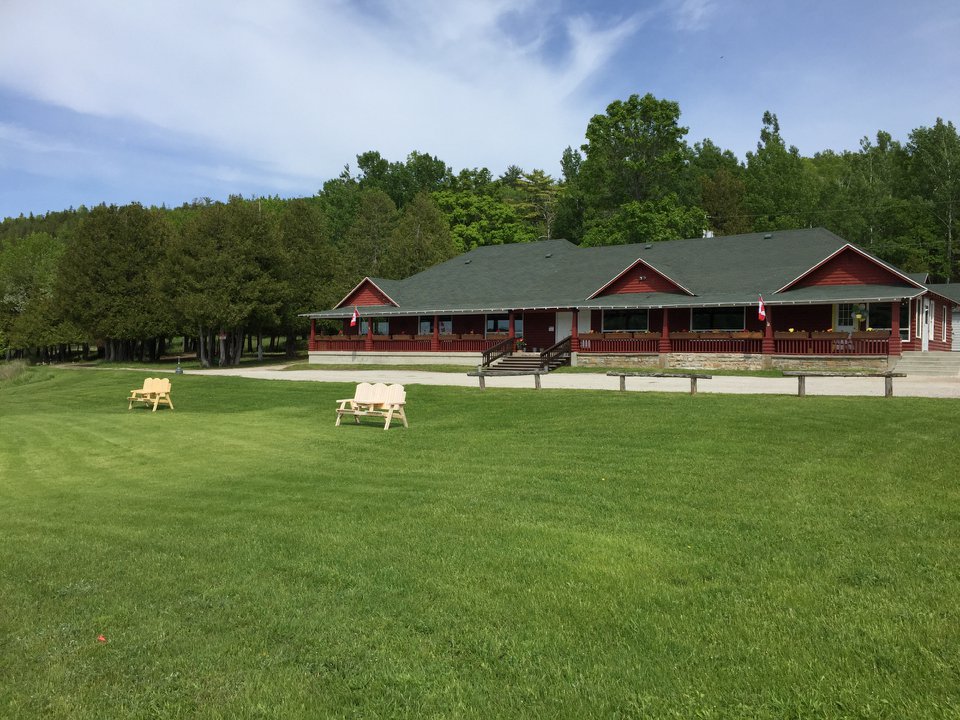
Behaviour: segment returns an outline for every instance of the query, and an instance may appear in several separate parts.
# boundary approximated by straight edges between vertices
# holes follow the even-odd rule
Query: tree
[[[710,229],[717,235],[728,235],[749,232],[751,224],[744,202],[746,186],[743,180],[744,169],[730,150],[723,151],[708,138],[694,146],[690,169],[694,184],[699,193],[699,205],[707,214]]]
[[[366,276],[379,276],[386,251],[390,241],[398,215],[396,207],[388,194],[378,188],[361,191],[357,213],[351,226],[343,240],[340,250],[346,291]]]
[[[785,229],[803,227],[809,225],[816,206],[816,189],[814,177],[795,146],[787,147],[780,134],[780,126],[776,115],[768,111],[763,114],[763,125],[756,153],[747,153],[745,181],[746,185],[745,205],[753,218],[754,230]]]
[[[462,253],[480,246],[534,241],[538,235],[518,216],[516,208],[492,194],[479,194],[443,190],[433,194],[433,198],[446,219],[457,252]]]
[[[933,128],[919,127],[911,133],[907,148],[911,160],[910,164],[911,174],[916,190],[929,206],[933,214],[941,225],[944,239],[944,257],[937,270],[949,283],[954,274],[954,261],[953,242],[960,206],[960,139],[952,122],[945,122],[938,117]]]
[[[640,97],[634,93],[625,101],[615,101],[608,106],[604,115],[596,115],[589,121],[586,133],[587,143],[582,146],[585,156],[579,170],[579,179],[589,207],[596,210],[612,210],[627,202],[651,200],[672,192],[679,193],[682,185],[682,176],[689,152],[683,138],[689,130],[679,125],[680,108],[677,102],[659,100],[650,93]]]
[[[138,352],[146,352],[154,359],[162,350],[162,339],[175,328],[167,300],[160,281],[164,274],[164,251],[172,236],[171,228],[160,211],[134,203],[123,207],[101,205],[91,210],[79,225],[63,256],[55,290],[58,312],[91,336],[104,341],[107,360],[129,360]]]
[[[183,231],[170,246],[168,257],[169,272],[167,287],[183,327],[195,331],[199,339],[200,362],[209,367],[216,335],[220,343],[220,365],[239,365],[246,327],[258,328],[279,323],[279,311],[283,303],[283,289],[280,275],[281,259],[276,226],[254,204],[234,196],[228,203],[215,203],[201,207],[188,221]]]
[[[447,223],[435,202],[428,194],[420,193],[403,209],[393,229],[383,260],[380,273],[384,277],[399,279],[405,278],[454,256],[456,252]]]
[[[610,245],[662,241],[701,236],[707,225],[707,217],[702,209],[682,205],[676,195],[670,194],[662,198],[640,202],[634,201],[623,204],[616,211],[594,221],[585,233],[582,244],[586,246]]]
[[[517,198],[515,202],[520,216],[529,223],[540,238],[552,239],[554,226],[557,215],[557,204],[559,189],[553,178],[540,169],[536,169],[529,173],[524,173],[517,186]]]

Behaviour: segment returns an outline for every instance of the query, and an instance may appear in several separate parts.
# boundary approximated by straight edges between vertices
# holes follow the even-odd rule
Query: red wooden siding
[[[367,279],[357,288],[341,303],[340,307],[390,305],[395,304],[371,282]]]
[[[673,282],[655,270],[641,262],[622,275],[602,291],[598,297],[609,295],[633,293],[647,293],[658,292],[687,294]]]
[[[800,280],[794,287],[846,285],[910,285],[903,278],[851,249],[847,248],[824,264]]]

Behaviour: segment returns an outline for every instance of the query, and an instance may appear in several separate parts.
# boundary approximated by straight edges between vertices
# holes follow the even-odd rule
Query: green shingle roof
[[[361,311],[368,315],[446,314],[563,308],[732,306],[754,304],[760,292],[769,305],[899,299],[923,292],[905,280],[902,286],[817,286],[777,292],[847,245],[845,241],[823,228],[640,244],[584,248],[564,240],[482,247],[447,261],[404,280],[370,279],[399,306],[366,307]],[[640,260],[693,293],[644,293],[590,297]],[[352,307],[307,314],[312,317],[344,317]]]

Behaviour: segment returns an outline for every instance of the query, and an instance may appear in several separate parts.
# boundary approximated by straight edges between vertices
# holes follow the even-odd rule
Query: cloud
[[[568,20],[532,1],[453,2],[384,0],[376,3],[229,0],[117,3],[105,0],[70,3],[38,0],[7,7],[0,31],[0,84],[46,103],[91,116],[138,123],[158,135],[169,134],[173,143],[207,146],[249,165],[243,172],[264,172],[284,186],[333,176],[358,153],[373,148],[396,160],[415,149],[434,153],[453,166],[488,165],[497,170],[511,163],[544,166],[547,157],[556,163],[563,147],[580,140],[589,112],[570,111],[587,80],[598,72],[641,22],[635,18],[604,26],[583,15]],[[565,36],[561,55],[545,40],[559,31]],[[520,16],[535,32],[517,33],[509,21]]]

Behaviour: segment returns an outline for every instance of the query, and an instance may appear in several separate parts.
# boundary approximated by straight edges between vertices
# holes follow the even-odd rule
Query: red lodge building
[[[953,318],[960,302],[960,285],[930,285],[925,275],[903,272],[822,228],[602,247],[580,247],[564,240],[481,247],[400,281],[366,277],[335,308],[306,314],[311,320],[310,363],[376,363],[489,365],[508,355],[538,356],[543,368],[564,364],[606,366],[714,368],[891,368],[905,352],[947,351],[953,348]]]

